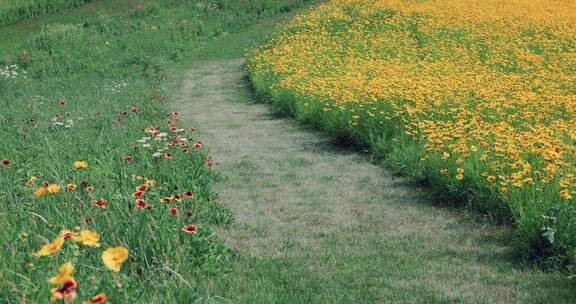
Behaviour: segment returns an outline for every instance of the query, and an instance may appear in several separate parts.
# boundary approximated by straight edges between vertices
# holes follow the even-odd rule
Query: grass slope
[[[190,128],[181,129],[178,115],[168,113],[163,85],[169,68],[203,39],[220,35],[227,31],[240,29],[258,19],[301,5],[304,1],[275,2],[254,0],[247,5],[241,1],[214,1],[210,6],[199,6],[193,2],[172,0],[135,6],[121,13],[80,22],[72,16],[73,24],[51,24],[31,33],[21,45],[24,51],[6,56],[0,63],[0,105],[4,110],[0,115],[0,122],[7,127],[0,130],[1,190],[0,218],[4,226],[0,233],[0,242],[5,244],[0,253],[0,303],[42,302],[51,296],[78,296],[82,301],[104,291],[113,302],[134,301],[172,303],[187,303],[204,299],[198,282],[209,276],[217,276],[226,271],[235,254],[222,243],[210,227],[231,222],[231,213],[220,205],[211,187],[215,177],[210,161],[199,145],[191,146],[199,139]],[[109,270],[101,263],[101,255],[106,248],[122,246],[129,250],[129,257],[118,273]],[[78,285],[61,291],[50,289],[62,283],[48,284],[49,280],[66,261],[76,266],[73,275]],[[45,248],[49,256],[40,258],[30,254]],[[198,233],[185,233],[185,225],[196,225]],[[74,161],[87,161],[87,168],[73,167]],[[191,192],[194,198],[185,198],[184,192]],[[85,229],[83,236],[75,235]]]
[[[82,5],[90,1],[91,0],[12,0],[8,1],[4,1],[0,2],[0,25],[11,23],[27,18],[55,12]]]
[[[29,43],[29,37],[36,35],[41,32],[44,27],[53,26],[60,24],[81,24],[85,22],[97,20],[103,17],[113,17],[114,15],[121,14],[137,5],[141,5],[154,2],[154,0],[102,0],[100,1],[91,1],[79,7],[74,7],[59,13],[40,16],[37,18],[29,18],[13,24],[7,24],[0,27],[0,35],[3,39],[0,45],[0,58],[11,55],[27,47]]]

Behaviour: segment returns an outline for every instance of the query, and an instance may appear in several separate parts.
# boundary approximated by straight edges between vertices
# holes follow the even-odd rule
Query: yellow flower
[[[61,191],[61,189],[60,185],[56,184],[50,184],[46,189],[47,192],[51,194],[55,194]]]
[[[457,168],[456,172],[459,174],[463,174],[464,173],[464,169],[460,168]]]
[[[99,235],[95,232],[94,232],[87,230],[82,230],[78,235],[72,236],[72,241],[81,243],[86,246],[98,248],[100,245],[99,241],[100,239]]]
[[[49,283],[55,285],[59,285],[63,284],[66,280],[72,279],[72,275],[74,271],[74,267],[71,262],[67,262],[60,267],[58,274],[57,274],[53,277],[49,279]]]
[[[85,161],[75,161],[73,164],[74,168],[79,169],[86,169],[88,167],[88,163]]]
[[[122,265],[127,259],[129,255],[129,250],[124,247],[120,246],[118,247],[110,248],[104,251],[101,258],[105,266],[111,270],[115,272],[119,272]]]
[[[43,246],[41,248],[38,252],[34,253],[33,255],[37,257],[50,256],[58,252],[61,248],[64,243],[64,237],[60,236],[59,236],[51,243],[46,244]]]
[[[441,168],[440,173],[443,175],[447,175],[448,173],[448,169],[444,169],[446,168],[442,169]]]
[[[31,176],[27,183],[26,184],[27,186],[31,186],[35,181],[37,181],[38,178],[35,176]]]
[[[460,180],[459,181],[463,179],[464,178],[463,174],[457,174],[456,176],[456,180]]]
[[[70,183],[66,186],[66,190],[71,191],[76,189],[77,187],[78,186],[74,183]]]
[[[572,198],[572,196],[570,194],[568,189],[563,189],[563,190],[559,192],[559,195],[563,198],[567,200],[573,199]]]
[[[42,187],[38,188],[38,189],[34,191],[34,195],[39,198],[44,196],[46,191],[47,190],[43,187]]]

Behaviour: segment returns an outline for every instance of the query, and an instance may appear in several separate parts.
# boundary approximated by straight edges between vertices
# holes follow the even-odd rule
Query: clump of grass
[[[9,1],[4,1],[0,2],[0,25],[11,23],[27,18],[56,12],[73,7],[79,6],[91,1],[92,0],[11,0]]]
[[[220,205],[212,187],[216,177],[212,169],[218,161],[210,158],[191,127],[180,125],[178,113],[169,113],[163,85],[168,68],[204,39],[241,28],[268,14],[273,14],[301,4],[305,1],[278,2],[256,1],[245,7],[238,1],[207,2],[170,0],[138,6],[113,18],[103,18],[78,25],[55,25],[46,27],[24,44],[27,49],[0,62],[4,72],[0,73],[0,122],[7,127],[0,130],[0,197],[0,219],[4,225],[0,232],[0,242],[5,245],[0,252],[0,303],[43,302],[49,297],[86,300],[103,292],[113,302],[131,300],[145,302],[189,303],[202,297],[198,280],[225,273],[236,254],[226,247],[210,227],[230,223],[233,215]],[[62,268],[60,279],[47,282]],[[91,242],[83,242],[82,237],[90,236]]]

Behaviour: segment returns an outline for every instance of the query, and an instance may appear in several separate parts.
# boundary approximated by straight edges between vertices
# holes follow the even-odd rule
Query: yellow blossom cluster
[[[87,247],[99,248],[101,246],[100,241],[100,236],[95,232],[88,230],[71,231],[64,228],[57,237],[51,242],[44,245],[36,252],[31,255],[41,257],[54,256],[60,252],[67,239],[71,240],[72,242],[81,244]],[[69,303],[73,303],[77,296],[77,283],[73,276],[75,268],[71,262],[67,262],[61,266],[58,273],[47,281],[56,287],[51,290],[52,291],[51,302],[62,301]],[[106,267],[114,272],[119,272],[123,263],[129,258],[129,251],[125,247],[119,246],[117,247],[109,248],[103,251],[101,258],[103,263]],[[102,293],[93,297],[91,300],[83,301],[83,303],[105,303],[108,297]]]
[[[553,193],[556,198],[571,201],[576,194],[576,2],[567,0],[474,0],[470,1],[448,0],[333,0],[304,15],[299,16],[286,26],[286,30],[275,36],[256,52],[249,66],[254,77],[268,77],[272,90],[284,90],[316,100],[323,115],[348,115],[349,125],[384,129],[392,127],[422,144],[426,151],[423,161],[433,157],[456,164],[450,172],[444,166],[440,173],[460,181],[470,174],[482,179],[495,191],[505,195],[513,191],[529,196],[542,191]],[[470,161],[480,164],[466,174],[459,164]]]

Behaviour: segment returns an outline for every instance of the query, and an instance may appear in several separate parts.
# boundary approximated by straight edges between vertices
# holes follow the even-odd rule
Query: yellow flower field
[[[474,202],[473,207],[485,210],[508,210],[516,224],[523,249],[532,257],[555,257],[562,261],[572,260],[576,246],[576,222],[574,218],[576,192],[576,2],[567,0],[479,0],[471,1],[449,0],[333,0],[304,15],[296,18],[255,53],[249,65],[251,76],[257,89],[299,116],[337,133],[342,133],[387,155],[407,174],[418,178],[458,199]]]

